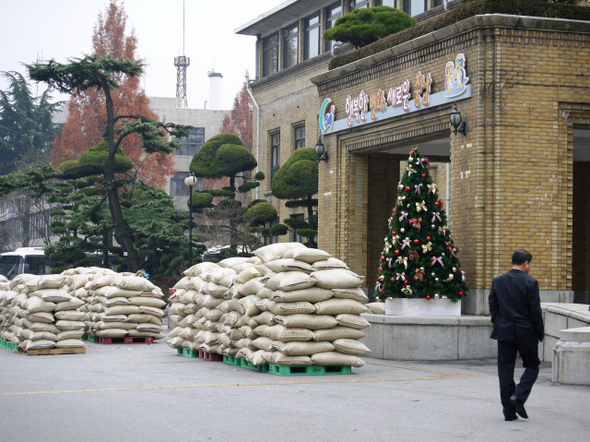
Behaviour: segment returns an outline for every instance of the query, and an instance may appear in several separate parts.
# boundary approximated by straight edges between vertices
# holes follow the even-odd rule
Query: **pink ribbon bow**
[[[444,265],[442,261],[442,256],[438,257],[434,257],[432,261],[431,266],[432,266],[437,262],[442,266],[440,267],[444,267]]]

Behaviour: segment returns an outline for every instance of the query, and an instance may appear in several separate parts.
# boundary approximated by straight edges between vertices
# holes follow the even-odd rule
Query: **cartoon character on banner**
[[[326,112],[326,108],[331,101],[331,99],[325,99],[322,105],[320,113],[320,128],[322,132],[324,132],[333,127],[335,115],[335,105],[331,104],[329,112]]]
[[[466,56],[462,53],[458,53],[454,62],[452,61],[447,62],[445,66],[445,96],[449,98],[460,95],[467,90],[466,86],[469,81],[469,77],[467,77],[465,66],[466,66]]]

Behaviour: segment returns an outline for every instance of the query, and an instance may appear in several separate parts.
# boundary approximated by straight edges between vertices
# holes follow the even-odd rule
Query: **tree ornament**
[[[435,294],[434,297],[435,299],[439,299],[440,298],[439,294]]]
[[[414,280],[423,281],[424,274],[424,270],[418,269],[416,269],[416,272],[414,276]]]
[[[392,283],[395,282],[395,278],[393,277],[391,277],[390,280]]]
[[[430,295],[427,295],[426,298],[427,301],[430,301],[431,299]]]
[[[413,223],[414,223],[412,219],[411,219],[408,221],[409,225],[413,225]]]
[[[437,276],[435,279],[436,282],[439,282],[439,278]]]
[[[455,268],[454,266],[452,269],[453,272],[456,272],[457,270],[456,266]]]
[[[395,255],[399,255],[400,253],[400,252],[397,248],[394,252]]]
[[[436,275],[433,271],[431,274],[432,277],[435,277]]]
[[[464,296],[464,292],[462,291],[460,291],[459,294],[459,296],[463,297]]]
[[[425,178],[427,176],[425,175],[427,174],[423,173],[421,174],[422,178]]]
[[[440,205],[440,204],[437,200],[435,203],[435,206],[439,207]]]
[[[431,241],[431,237],[429,236],[427,236],[426,240],[429,241]]]
[[[406,192],[409,192],[411,190],[410,186],[406,186],[405,188]]]
[[[420,240],[419,242],[419,239],[414,239],[414,244],[417,244],[415,245],[419,244]]]
[[[407,281],[406,279],[403,284],[407,286],[409,283],[408,279]]]
[[[380,259],[381,261],[385,261],[385,256],[382,255]]]
[[[418,251],[412,250],[409,253],[409,257],[410,261],[419,261],[420,257],[419,256]]]
[[[400,231],[401,233],[405,233],[405,228],[401,228]]]

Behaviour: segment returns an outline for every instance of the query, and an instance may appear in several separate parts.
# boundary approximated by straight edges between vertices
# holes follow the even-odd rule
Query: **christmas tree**
[[[457,256],[458,250],[453,243],[442,201],[438,198],[437,185],[433,182],[429,172],[429,160],[418,152],[418,148],[414,147],[410,152],[405,171],[398,186],[397,202],[389,222],[389,228],[380,260],[378,277],[376,282],[376,299],[383,300],[390,298],[424,298],[428,300],[446,297],[457,303],[466,293],[468,289],[465,283],[465,276]]]

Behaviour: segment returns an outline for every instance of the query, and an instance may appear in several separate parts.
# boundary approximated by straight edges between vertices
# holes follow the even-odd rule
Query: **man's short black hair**
[[[512,264],[515,265],[521,265],[525,263],[525,262],[529,262],[529,264],[532,260],[532,255],[527,251],[523,249],[519,249],[514,252],[512,258]]]

